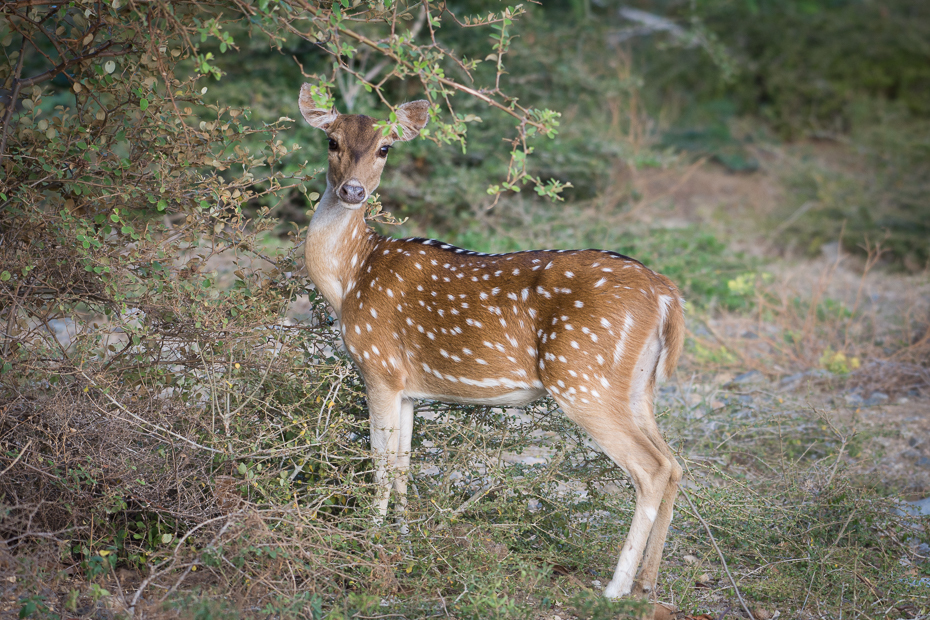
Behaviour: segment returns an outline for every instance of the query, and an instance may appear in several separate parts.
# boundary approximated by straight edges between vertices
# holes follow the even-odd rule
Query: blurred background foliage
[[[709,157],[736,174],[756,171],[767,147],[788,143],[841,145],[860,160],[853,170],[801,164],[786,174],[790,190],[783,208],[771,214],[773,227],[790,218],[798,208],[814,201],[793,224],[780,229],[779,247],[812,255],[843,232],[846,249],[859,253],[865,237],[883,238],[891,260],[917,270],[928,262],[930,167],[930,5],[912,0],[749,0],[605,2],[579,0],[528,5],[510,49],[501,84],[519,101],[537,101],[563,113],[558,140],[537,142],[528,163],[530,174],[573,184],[563,195],[576,203],[610,195],[608,203],[622,207],[637,198],[614,183],[618,166],[636,169],[667,166],[678,157]],[[487,111],[480,101],[459,96],[461,112],[482,119],[469,125],[468,151],[418,141],[395,151],[383,184],[384,205],[400,216],[412,216],[410,232],[451,235],[459,243],[501,248],[511,223],[506,215],[487,215],[487,184],[505,174],[509,160],[507,117]],[[257,120],[272,122],[282,114],[294,117],[292,87],[302,79],[297,66],[282,59],[293,55],[305,72],[321,75],[331,71],[329,59],[306,42],[293,41],[278,52],[253,39],[244,39],[249,61],[216,52],[217,64],[229,77],[212,86],[212,99],[249,107]],[[337,76],[336,104],[344,111],[383,115],[382,104],[343,73]],[[467,29],[446,28],[443,43],[465,58],[481,58],[489,40]],[[299,122],[291,134],[314,167],[326,162],[320,135]],[[306,202],[295,193],[279,214],[302,223]],[[395,103],[420,95],[400,82],[390,82],[384,92]],[[494,11],[495,3],[463,2],[449,6],[458,15]],[[352,68],[371,72],[378,60],[362,58],[349,61]],[[544,214],[552,205],[520,198],[523,207]],[[482,63],[475,70],[476,77],[493,77],[494,63]]]

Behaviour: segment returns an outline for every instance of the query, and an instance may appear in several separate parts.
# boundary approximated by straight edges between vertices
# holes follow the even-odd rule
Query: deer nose
[[[350,181],[341,186],[338,191],[339,198],[343,201],[350,204],[356,204],[360,203],[365,199],[366,195],[365,189],[360,185]]]

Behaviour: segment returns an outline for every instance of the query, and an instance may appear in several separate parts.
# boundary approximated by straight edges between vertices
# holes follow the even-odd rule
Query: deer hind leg
[[[403,400],[399,392],[387,389],[368,387],[368,400],[370,419],[371,448],[375,467],[374,477],[376,486],[376,505],[377,513],[376,520],[380,523],[386,515],[391,491],[392,481],[395,476],[402,431],[401,418]],[[403,487],[406,491],[406,482]]]
[[[653,418],[651,428],[643,429],[652,442],[664,455],[671,465],[671,473],[661,501],[657,516],[648,540],[640,574],[637,578],[634,591],[644,593],[654,590],[666,538],[673,514],[674,504],[678,493],[680,481],[682,477],[682,469],[661,434]]]
[[[657,426],[654,413],[654,400],[656,377],[656,364],[661,363],[661,345],[659,339],[655,338],[649,340],[636,365],[630,386],[629,397],[629,404],[635,424],[661,454],[669,465],[670,470],[656,517],[649,535],[641,570],[634,584],[634,593],[641,594],[654,590],[665,541],[673,513],[674,504],[682,475],[682,470]]]
[[[644,593],[654,590],[668,529],[673,515],[674,503],[678,493],[679,485],[682,475],[682,470],[670,448],[663,438],[655,420],[652,395],[654,386],[650,384],[645,392],[632,394],[631,406],[637,413],[636,422],[640,429],[649,439],[656,449],[660,451],[670,464],[671,470],[663,495],[656,519],[649,536],[641,569],[634,588],[637,593]]]
[[[607,598],[616,598],[631,593],[634,581],[634,576],[643,556],[643,552],[657,519],[663,496],[672,472],[672,464],[638,428],[629,430],[629,436],[621,439],[615,436],[603,439],[602,447],[611,459],[628,472],[633,482],[636,494],[636,504],[628,535],[620,554],[613,578],[603,592]]]
[[[580,409],[576,404],[557,397],[559,403],[568,416],[585,429],[601,449],[631,477],[636,492],[636,504],[628,535],[622,547],[614,575],[604,591],[604,595],[609,598],[618,598],[632,592],[635,575],[654,524],[673,469],[672,463],[664,454],[635,423],[632,412],[626,403],[602,405],[609,410],[594,410],[592,404]]]

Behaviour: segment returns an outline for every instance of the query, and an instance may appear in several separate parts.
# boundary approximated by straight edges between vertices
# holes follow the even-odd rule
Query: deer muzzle
[[[358,180],[353,178],[342,184],[337,191],[338,198],[343,202],[350,205],[359,205],[364,202],[367,197],[367,193],[365,189]]]

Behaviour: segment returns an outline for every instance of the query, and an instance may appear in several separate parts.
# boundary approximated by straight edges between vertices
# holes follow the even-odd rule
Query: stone
[[[854,393],[850,393],[843,396],[845,401],[848,405],[856,406],[860,406],[864,404],[864,400],[860,394]]]
[[[686,555],[682,558],[685,563],[689,565],[693,565],[697,564],[700,560],[696,556],[692,555],[688,554],[690,555]]]
[[[924,499],[906,503],[914,509],[914,514],[917,514],[926,516],[930,515],[930,496]]]
[[[842,257],[844,253],[839,241],[827,242],[821,246],[821,253],[823,257],[829,261],[837,261]]]
[[[799,373],[794,374],[784,378],[780,382],[780,386],[790,389],[794,389],[801,385],[806,378],[811,380],[831,376],[828,370],[818,368]]]
[[[761,379],[762,375],[759,371],[755,370],[751,370],[738,375],[734,378],[731,383],[739,384],[751,382],[752,381]]]

